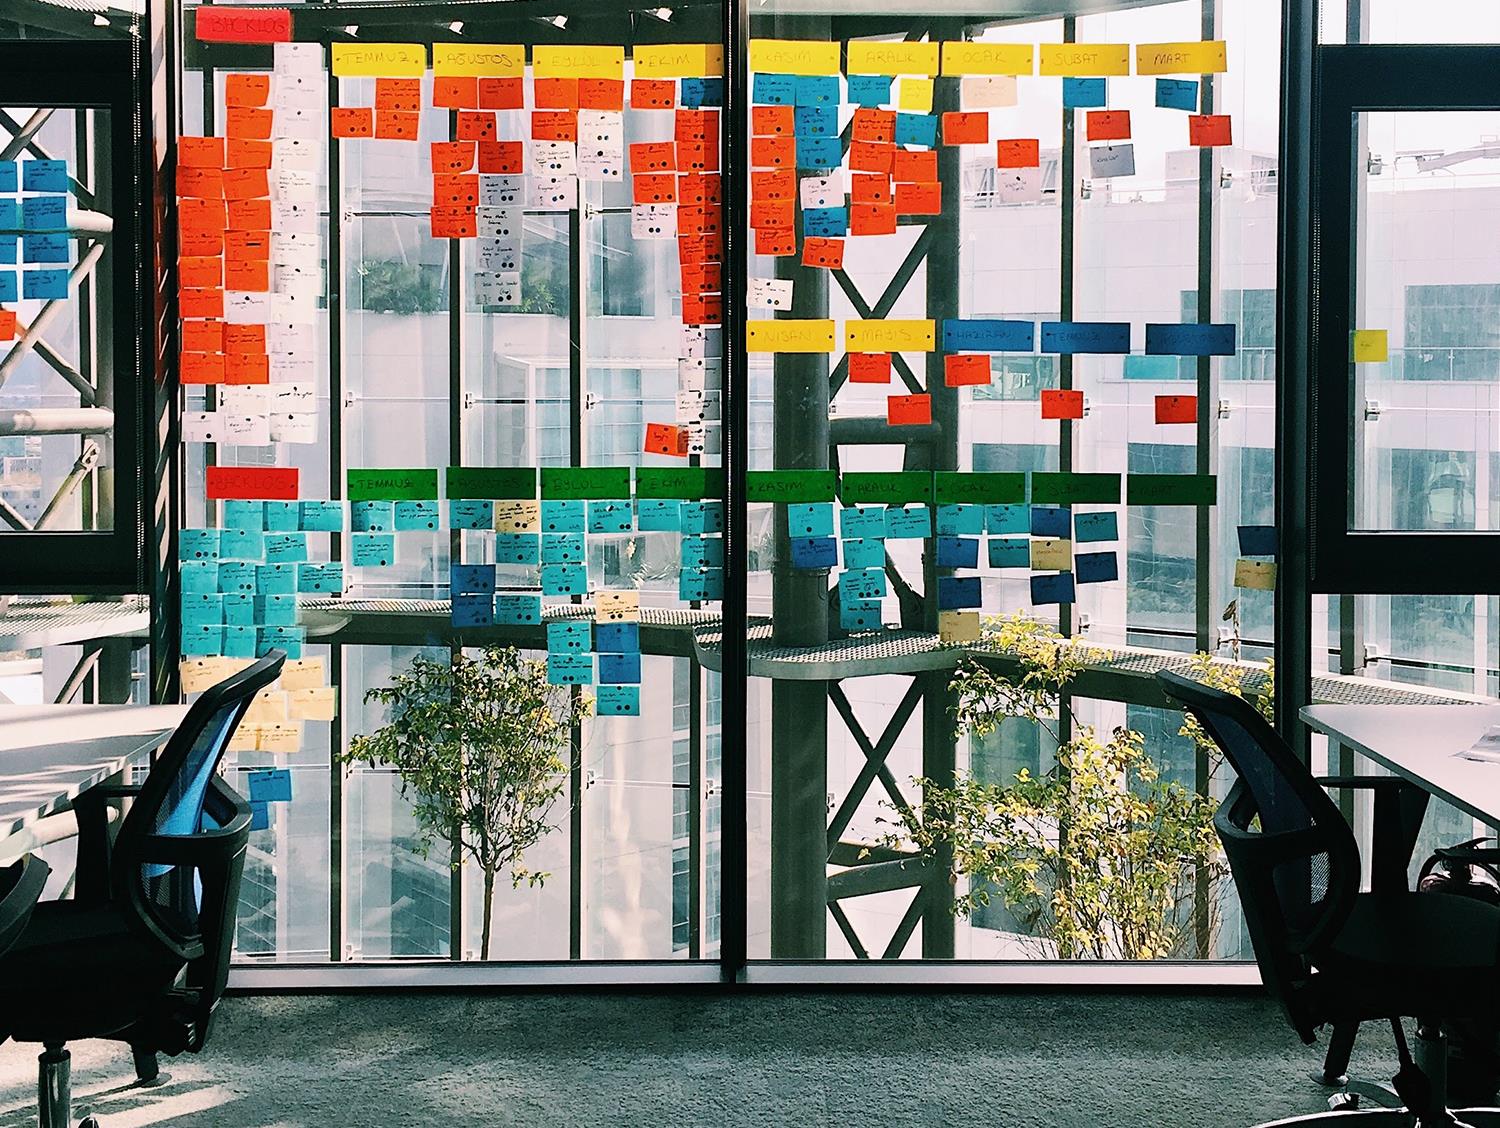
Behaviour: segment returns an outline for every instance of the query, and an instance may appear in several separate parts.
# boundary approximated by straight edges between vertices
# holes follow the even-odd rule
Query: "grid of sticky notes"
[[[179,358],[181,384],[217,388],[213,410],[182,413],[183,441],[253,446],[317,443],[316,324],[323,280],[319,179],[325,156],[326,81],[320,44],[275,43],[273,71],[224,75],[221,134],[177,139]]]
[[[1233,581],[1235,587],[1248,590],[1274,590],[1276,578],[1277,536],[1275,526],[1239,526],[1237,530],[1239,553],[1236,561]]]
[[[55,159],[0,160],[0,257],[0,264],[22,264],[19,279],[17,271],[0,266],[0,305],[13,305],[21,300],[51,301],[68,299],[73,244],[68,229],[69,176],[66,161]],[[0,309],[0,341],[14,338],[17,328],[15,310]]]
[[[639,592],[601,590],[593,596],[592,618],[551,621],[546,626],[547,678],[551,685],[595,686],[595,710],[599,716],[640,716],[640,689],[642,669]]]
[[[438,470],[430,468],[350,469],[346,472],[346,495],[349,500],[349,564],[356,569],[390,568],[397,564],[398,534],[409,534],[398,539],[422,541],[422,555],[430,554],[435,538],[442,526],[438,487]]]

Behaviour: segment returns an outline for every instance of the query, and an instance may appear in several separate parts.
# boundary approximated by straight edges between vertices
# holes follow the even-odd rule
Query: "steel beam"
[[[98,434],[112,431],[115,421],[114,413],[109,408],[39,408],[28,410],[0,410],[0,435],[49,434]]]

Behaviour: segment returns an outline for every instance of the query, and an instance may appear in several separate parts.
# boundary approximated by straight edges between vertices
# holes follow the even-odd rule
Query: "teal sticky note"
[[[1030,507],[1024,504],[993,504],[985,506],[985,520],[986,530],[991,536],[1000,535],[1025,535],[1030,533]]]
[[[280,500],[269,500],[264,502],[263,518],[265,531],[290,532],[300,530],[300,503],[296,501]]]
[[[595,712],[597,716],[639,716],[641,712],[640,688],[636,685],[602,685],[596,688],[595,699]]]
[[[224,629],[224,648],[223,652],[226,657],[241,658],[253,658],[257,656],[256,651],[258,633],[257,627],[251,624],[240,624],[238,625],[226,625]]]
[[[584,533],[586,528],[586,510],[584,500],[542,500],[540,508],[541,530],[547,533]]]
[[[1010,538],[993,538],[988,539],[988,565],[993,568],[1030,568],[1030,540],[1024,537]]]
[[[844,539],[883,539],[886,534],[886,506],[855,506],[843,509],[840,515],[840,533]]]
[[[335,500],[305,500],[299,503],[299,528],[305,531],[337,532],[343,529],[343,503]]]
[[[394,503],[389,501],[356,501],[351,503],[350,509],[352,530],[357,533],[388,533],[394,530]]]
[[[256,595],[294,595],[296,590],[298,565],[294,563],[268,563],[256,565]]]
[[[386,567],[395,563],[395,539],[392,533],[379,533],[353,532],[351,536],[351,563],[357,567]]]
[[[265,560],[269,563],[292,563],[305,562],[308,558],[306,533],[300,532],[268,532],[264,534]]]
[[[25,235],[22,240],[22,262],[29,264],[64,264],[69,262],[71,255],[69,238],[65,233],[56,233]]]
[[[297,586],[300,594],[341,595],[344,587],[342,561],[299,564],[297,571]]]
[[[549,684],[558,685],[591,685],[593,681],[593,656],[587,653],[580,654],[566,653],[549,653],[547,657],[547,675]]]
[[[597,500],[587,502],[587,531],[592,534],[602,534],[625,533],[633,530],[634,520],[631,502],[627,500]]]
[[[226,592],[221,595],[223,620],[226,625],[243,626],[254,626],[256,612],[255,595],[249,592]]]
[[[261,626],[257,630],[256,657],[262,657],[272,649],[278,649],[284,651],[289,659],[301,659],[305,635],[304,628],[283,626]]]
[[[585,566],[579,564],[544,564],[541,569],[542,594],[548,596],[581,595],[587,594],[587,578]]]
[[[258,529],[227,528],[220,530],[219,556],[221,560],[232,560],[259,561],[264,560],[264,534]]]
[[[215,593],[190,593],[184,592],[180,599],[181,620],[183,627],[208,625],[219,626],[223,621],[222,595]]]
[[[19,190],[18,167],[16,160],[2,160],[0,164],[0,193],[14,193]]]
[[[1105,541],[1118,540],[1117,515],[1113,510],[1104,512],[1074,513],[1074,541],[1081,543],[1089,543]]]
[[[853,632],[877,630],[882,628],[881,605],[879,600],[840,600],[840,625],[843,630]]]
[[[180,562],[210,560],[217,560],[220,556],[220,530],[212,528],[205,529],[179,529],[178,558]]]
[[[718,600],[723,598],[723,569],[707,568],[703,569],[684,569],[679,574],[679,598],[686,601]]]
[[[688,569],[707,568],[722,568],[724,564],[723,541],[721,537],[683,536],[680,546],[680,566]]]
[[[914,506],[888,509],[886,513],[886,535],[888,539],[922,539],[931,535],[931,522],[930,511],[924,506]]]
[[[677,531],[681,528],[680,517],[681,501],[675,500],[641,499],[636,502],[636,515],[637,527],[641,532],[658,531]]]
[[[427,532],[436,531],[439,527],[439,508],[437,500],[401,500],[394,503],[394,527],[396,531],[412,531]]]
[[[273,594],[256,596],[256,614],[258,623],[269,626],[295,626],[297,621],[297,601],[295,595]]]
[[[540,624],[542,612],[540,596],[529,594],[503,593],[496,596],[495,603],[495,623],[506,625],[531,625]]]
[[[834,536],[834,505],[830,502],[788,504],[786,508],[789,537],[815,537],[822,538]]]
[[[843,560],[845,568],[860,569],[885,567],[885,547],[883,539],[856,539],[843,541]]]
[[[31,159],[21,162],[21,189],[26,192],[66,193],[68,189],[67,161],[59,159]],[[15,191],[13,180],[11,187],[0,190]]]
[[[218,656],[223,652],[223,627],[219,624],[199,624],[191,625],[183,622],[180,635],[182,653],[184,657]]]
[[[10,270],[0,271],[0,302],[11,303],[19,300],[19,292],[16,273]],[[3,257],[3,251],[7,241],[13,237],[0,236],[0,261],[14,261],[14,255],[8,260]]]
[[[1107,104],[1107,84],[1105,78],[1075,77],[1065,77],[1063,81],[1063,104],[1065,109],[1094,108],[1104,108]]]
[[[537,565],[540,561],[540,538],[538,534],[515,533],[497,533],[494,539],[494,554],[496,563],[503,564]]]
[[[256,569],[260,566],[253,562],[245,561],[221,561],[218,567],[218,582],[220,591],[226,593],[244,593],[252,595],[256,593]]]
[[[452,529],[475,530],[489,530],[494,528],[493,501],[488,499],[451,499],[449,503],[449,524]]]
[[[841,603],[848,600],[879,600],[887,594],[887,577],[883,568],[846,571],[840,574],[838,584]]]
[[[1197,113],[1199,105],[1199,82],[1192,80],[1157,78],[1155,90],[1155,103],[1158,108],[1164,108],[1181,110],[1191,113]]]
[[[722,533],[724,528],[723,503],[718,501],[689,501],[681,503],[681,528],[684,533]]]
[[[22,201],[22,226],[26,231],[37,232],[61,231],[66,229],[67,200],[65,196],[45,195],[28,198]]]
[[[230,499],[223,502],[223,526],[227,528],[259,530],[264,529],[264,502],[259,500]]]
[[[571,564],[581,564],[585,562],[585,541],[583,533],[567,533],[563,534],[542,534],[541,539],[541,561],[542,565]]]
[[[547,649],[549,653],[583,653],[590,650],[592,642],[592,633],[591,624],[586,621],[567,621],[547,623]]]
[[[985,507],[975,504],[954,504],[939,506],[937,512],[937,532],[938,536],[963,537],[980,535],[984,532],[985,514]]]
[[[66,300],[69,294],[68,271],[64,269],[39,269],[23,272],[22,297],[29,300]]]

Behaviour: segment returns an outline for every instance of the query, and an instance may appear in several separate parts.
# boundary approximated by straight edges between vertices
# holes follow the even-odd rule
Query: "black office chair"
[[[1446,1111],[1446,1042],[1440,1025],[1447,1020],[1490,1020],[1500,1012],[1500,908],[1458,896],[1410,891],[1405,877],[1428,798],[1425,792],[1395,777],[1315,777],[1272,728],[1245,700],[1169,672],[1156,674],[1162,689],[1201,722],[1239,776],[1215,817],[1263,980],[1278,1000],[1290,1024],[1308,1045],[1322,1025],[1334,1028],[1323,1075],[1332,1079],[1345,1071],[1360,1022],[1385,1019],[1391,1022],[1402,1064],[1393,1085],[1409,1111],[1333,1112],[1281,1122],[1292,1125],[1355,1116],[1368,1123],[1436,1125],[1500,1123],[1500,1110],[1465,1110],[1459,1122]],[[1367,789],[1374,793],[1371,891],[1361,893],[1361,861],[1355,835],[1324,787]],[[1416,1062],[1409,1052],[1400,1020],[1417,1019]]]
[[[256,694],[279,676],[286,654],[276,651],[204,693],[193,704],[140,785],[99,785],[81,794],[74,803],[80,827],[74,899],[39,903],[12,945],[0,955],[0,1039],[40,1043],[39,1122],[42,1128],[70,1128],[69,1040],[100,1037],[130,1044],[142,1082],[157,1080],[156,1054],[201,1050],[226,983],[239,889],[251,817],[249,806],[216,772],[231,738]],[[130,800],[112,833],[109,801]]]

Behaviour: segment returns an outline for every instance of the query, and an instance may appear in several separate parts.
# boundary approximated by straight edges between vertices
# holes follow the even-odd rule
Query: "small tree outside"
[[[494,884],[499,873],[507,873],[514,887],[543,885],[549,874],[526,867],[525,854],[558,825],[553,816],[566,784],[572,727],[592,710],[591,698],[548,683],[545,663],[524,658],[515,648],[489,647],[472,657],[458,650],[445,662],[419,656],[387,686],[368,690],[364,701],[387,706],[390,720],[373,734],[354,736],[340,761],[394,769],[413,810],[421,835],[418,848],[425,857],[435,848],[446,853],[454,842],[482,871],[484,895],[481,958],[489,959]]]

